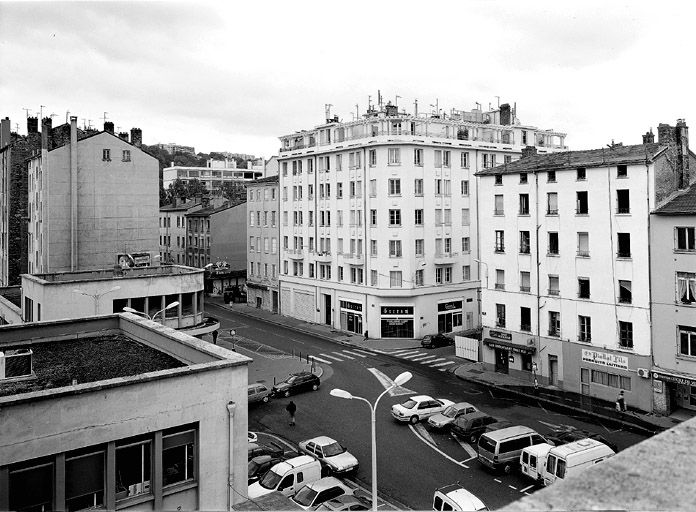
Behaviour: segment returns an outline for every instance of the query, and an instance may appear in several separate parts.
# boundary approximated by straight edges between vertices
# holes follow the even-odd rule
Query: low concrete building
[[[76,510],[85,508],[179,510],[227,510],[247,493],[247,402],[248,358],[127,313],[104,317],[0,327],[0,424],[4,425],[0,442],[0,510]]]

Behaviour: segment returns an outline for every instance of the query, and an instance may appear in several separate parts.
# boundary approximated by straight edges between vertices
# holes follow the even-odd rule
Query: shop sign
[[[356,311],[362,311],[362,304],[345,301],[340,301],[340,305],[341,309],[351,310]]]
[[[652,371],[652,375],[653,379],[657,379],[661,381],[669,382],[684,385],[696,385],[696,379],[687,378],[660,372]]]
[[[493,338],[510,341],[512,340],[512,334],[510,333],[505,332],[501,331],[491,330],[489,331],[489,335],[492,339]]]
[[[624,356],[591,350],[583,349],[582,352],[582,361],[593,364],[614,368],[628,370],[628,358]]]
[[[384,319],[383,322],[385,322],[389,325],[393,325],[398,326],[404,325],[411,321],[412,320],[402,319]]]
[[[128,254],[122,253],[117,255],[117,264],[122,268],[142,267],[151,265],[151,260],[150,253],[136,253]]]
[[[381,306],[381,316],[390,315],[413,315],[414,310],[413,306]]]
[[[447,311],[458,310],[462,309],[462,301],[460,300],[458,301],[453,301],[445,303],[442,303],[438,304],[438,311]]]

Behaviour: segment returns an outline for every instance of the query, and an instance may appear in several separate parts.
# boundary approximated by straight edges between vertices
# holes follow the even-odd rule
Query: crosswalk
[[[377,350],[373,350],[373,352],[364,351],[356,348],[357,349],[335,351],[311,356],[315,361],[329,365],[346,360],[354,360],[374,355],[375,352],[396,357],[431,367],[440,371],[447,371],[451,365],[453,365],[457,362],[439,355],[433,355],[420,349],[407,349],[391,351]]]

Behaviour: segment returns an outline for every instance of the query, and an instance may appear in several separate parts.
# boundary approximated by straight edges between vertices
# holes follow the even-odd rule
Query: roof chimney
[[[521,158],[525,158],[536,155],[537,153],[537,148],[534,146],[527,146],[522,149],[522,151]]]
[[[0,120],[0,150],[10,144],[11,138],[11,125],[10,120],[7,116],[6,118]]]
[[[38,133],[38,118],[36,117],[28,117],[27,120],[27,133],[29,134],[34,133]]]
[[[129,138],[129,136],[128,132],[119,132],[118,137],[123,140],[127,142],[128,142]]]
[[[679,175],[678,180],[678,185],[679,189],[683,189],[688,188],[690,180],[689,157],[688,134],[688,128],[684,119],[678,119],[675,131],[675,140],[677,147],[677,163]]]
[[[142,143],[142,130],[138,128],[132,128],[130,132],[131,134],[131,143],[137,147],[141,147]]]
[[[673,127],[668,124],[664,123],[660,123],[658,126],[658,143],[663,144],[670,144],[674,139],[674,131]]]
[[[105,121],[104,124],[104,132],[107,132],[111,134],[114,134],[114,123],[110,121]]]
[[[651,127],[650,132],[647,132],[642,136],[643,140],[643,144],[650,144],[654,143],[654,134]]]
[[[512,125],[511,118],[511,109],[510,104],[507,103],[500,105],[500,125]]]

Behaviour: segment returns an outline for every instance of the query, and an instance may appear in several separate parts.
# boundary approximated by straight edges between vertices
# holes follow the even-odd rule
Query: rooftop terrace
[[[119,267],[108,269],[98,269],[85,271],[71,272],[64,272],[41,274],[33,274],[26,276],[32,279],[52,283],[58,283],[88,281],[92,281],[102,279],[113,279],[114,277],[135,278],[145,278],[150,277],[192,274],[203,272],[202,269],[176,265],[158,265],[156,266],[133,267],[124,269]]]

